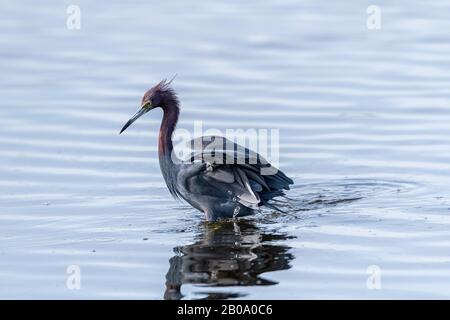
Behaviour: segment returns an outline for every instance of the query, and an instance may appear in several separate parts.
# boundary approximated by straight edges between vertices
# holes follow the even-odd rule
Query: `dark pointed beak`
[[[145,106],[143,106],[136,114],[131,117],[121,130],[119,134],[120,134],[124,131],[134,122],[140,117],[149,111],[152,108],[148,108]]]

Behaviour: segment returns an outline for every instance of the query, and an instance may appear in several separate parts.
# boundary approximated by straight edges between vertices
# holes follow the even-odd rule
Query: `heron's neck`
[[[176,163],[179,160],[173,152],[172,135],[175,129],[179,115],[179,110],[178,101],[175,99],[168,99],[162,108],[163,110],[163,117],[160,129],[159,135],[158,150],[160,167],[164,178],[167,185],[172,194],[176,193],[175,186],[176,179],[175,172]]]
[[[174,102],[173,101],[173,105],[163,107],[163,118],[161,124],[159,135],[158,151],[160,159],[165,158],[172,158],[173,145],[172,140],[172,136],[178,121],[179,114],[179,110],[178,103]]]

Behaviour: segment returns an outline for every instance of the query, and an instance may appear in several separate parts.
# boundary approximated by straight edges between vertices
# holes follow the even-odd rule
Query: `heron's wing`
[[[238,168],[240,167],[224,165],[211,171],[206,171],[202,173],[212,187],[216,187],[222,189],[228,193],[230,197],[235,197],[238,202],[250,208],[256,209],[261,200],[256,190],[258,189],[248,178],[244,170]]]
[[[269,162],[257,153],[249,149],[239,145],[225,138],[216,136],[207,136],[192,140],[189,144],[192,150],[189,161],[197,161],[208,162],[212,165],[211,170],[206,170],[203,174],[211,183],[218,182],[226,187],[228,192],[230,192],[237,197],[239,202],[247,207],[254,208],[264,204],[276,197],[284,194],[283,189],[288,190],[293,181],[289,178],[281,171],[271,166]],[[265,174],[261,173],[265,169]]]
[[[189,159],[190,161],[201,160],[212,163],[223,164],[227,163],[246,164],[252,164],[270,166],[267,160],[257,153],[230,140],[219,136],[203,136],[194,139],[188,142],[187,146],[192,151]]]

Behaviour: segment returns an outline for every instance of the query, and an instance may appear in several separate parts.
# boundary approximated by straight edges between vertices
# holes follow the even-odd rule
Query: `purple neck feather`
[[[170,99],[166,98],[163,103],[162,110],[163,108],[163,117],[160,129],[159,135],[159,139],[158,150],[160,159],[168,157],[171,158],[173,149],[172,136],[176,126],[178,120],[179,114],[179,110],[178,101],[175,99]]]
[[[178,193],[176,187],[176,165],[174,161],[178,160],[173,153],[172,135],[175,129],[179,115],[179,104],[175,94],[171,91],[167,91],[162,103],[163,117],[160,129],[159,135],[158,150],[160,167],[167,186],[174,197],[178,197]]]

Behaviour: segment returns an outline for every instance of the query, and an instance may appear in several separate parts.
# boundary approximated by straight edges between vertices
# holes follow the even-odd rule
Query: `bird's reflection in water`
[[[294,259],[289,247],[278,242],[289,238],[288,234],[266,230],[259,228],[253,223],[246,221],[237,222],[201,223],[201,233],[195,243],[174,248],[175,255],[169,260],[170,268],[166,275],[166,289],[164,299],[182,299],[181,286],[185,284],[194,284],[210,286],[244,286],[273,285],[278,283],[262,276],[265,272],[290,269],[290,261]],[[239,297],[243,294],[220,292],[197,292],[207,299],[222,299]]]

